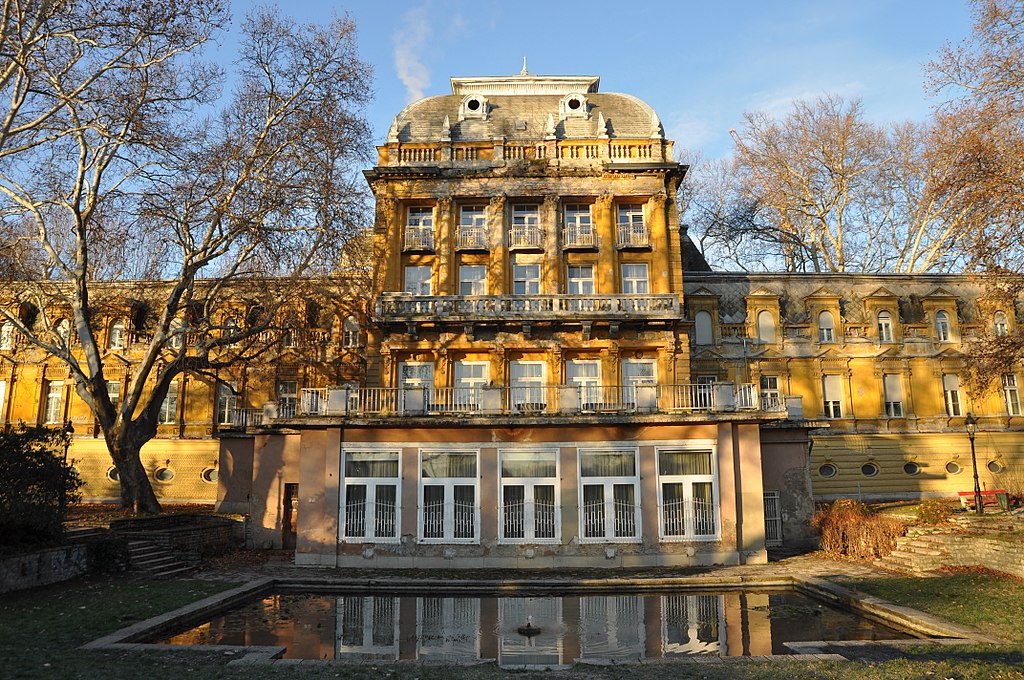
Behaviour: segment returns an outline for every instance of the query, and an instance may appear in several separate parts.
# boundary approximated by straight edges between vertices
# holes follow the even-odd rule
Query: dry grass
[[[812,516],[811,525],[820,532],[820,548],[825,554],[862,559],[872,559],[888,555],[896,547],[896,539],[906,533],[906,527],[903,521],[896,518],[875,513],[862,503],[851,499],[842,499],[821,508]]]

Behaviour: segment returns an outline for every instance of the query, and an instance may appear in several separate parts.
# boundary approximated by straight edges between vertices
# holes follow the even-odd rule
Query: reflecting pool
[[[225,613],[191,629],[157,641],[170,644],[270,645],[287,647],[285,658],[367,661],[411,660],[457,662],[497,661],[500,666],[560,666],[580,661],[627,661],[690,655],[743,656],[789,653],[784,643],[797,641],[906,639],[913,636],[791,591],[750,592],[729,591],[717,593],[637,594],[507,597],[344,595],[285,593],[269,595]]]

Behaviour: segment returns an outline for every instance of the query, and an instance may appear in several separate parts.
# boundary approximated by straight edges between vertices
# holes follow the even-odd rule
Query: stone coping
[[[746,662],[753,660],[793,661],[808,660],[848,660],[834,650],[883,644],[887,646],[902,645],[997,644],[999,640],[975,630],[819,578],[796,576],[709,576],[651,578],[487,580],[382,578],[343,579],[324,577],[296,578],[261,578],[119,630],[83,645],[84,650],[213,652],[237,656],[228,665],[276,664],[305,666],[352,663],[344,660],[316,660],[280,659],[287,649],[281,646],[173,645],[137,642],[209,617],[269,592],[313,591],[327,593],[364,592],[371,589],[387,587],[389,593],[399,594],[455,592],[474,595],[551,594],[571,594],[587,592],[697,590],[791,589],[918,635],[921,639],[890,641],[814,641],[787,643],[793,654],[749,657],[689,657],[641,660],[637,664]],[[600,664],[599,659],[580,663]],[[439,661],[437,665],[456,665]]]

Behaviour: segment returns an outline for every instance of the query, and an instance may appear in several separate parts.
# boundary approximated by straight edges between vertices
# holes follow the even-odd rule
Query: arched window
[[[940,342],[946,342],[950,341],[951,333],[949,315],[944,311],[937,312],[935,317],[936,323],[936,330],[937,340]]]
[[[61,319],[56,326],[56,333],[62,343],[66,346],[70,344],[70,335],[71,331],[70,322],[66,319]]]
[[[834,318],[831,312],[827,311],[823,311],[818,315],[819,339],[819,343],[835,343],[835,325]]]
[[[695,341],[697,345],[712,345],[713,341],[712,318],[711,314],[706,311],[698,311],[695,316]]]
[[[994,334],[998,337],[1002,337],[1008,335],[1008,323],[1006,314],[1002,311],[997,311],[994,315]]]
[[[350,348],[358,347],[361,345],[360,340],[360,327],[358,319],[353,316],[349,316],[344,319],[343,325],[342,340],[343,347]]]
[[[889,343],[893,342],[893,332],[891,316],[888,311],[880,311],[877,316],[878,338],[880,343]]]
[[[762,310],[757,317],[757,337],[760,342],[767,343],[775,343],[775,321],[773,315],[768,310]]]
[[[167,345],[170,349],[179,350],[183,345],[184,329],[184,325],[181,319],[174,318],[169,325]]]
[[[121,319],[117,319],[112,322],[109,329],[109,341],[108,345],[109,349],[124,349],[125,322]]]

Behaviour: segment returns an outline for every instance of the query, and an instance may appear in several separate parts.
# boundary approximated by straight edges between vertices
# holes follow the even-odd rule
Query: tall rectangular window
[[[822,377],[823,389],[823,409],[824,417],[829,418],[842,418],[842,386],[841,377],[837,375],[827,375]]]
[[[112,380],[108,380],[106,383],[106,389],[112,405],[116,411],[121,400],[121,385],[120,381]]]
[[[883,311],[878,313],[877,320],[878,334],[880,343],[889,343],[893,342],[893,331],[892,318],[889,312]]]
[[[885,374],[883,378],[884,403],[886,416],[892,418],[903,418],[904,412],[901,377],[895,374]]]
[[[564,219],[563,242],[564,246],[593,246],[596,242],[589,205],[581,204],[569,204],[564,207]]]
[[[675,539],[716,536],[718,527],[715,481],[712,452],[670,449],[658,451],[659,494],[661,533],[663,539]]]
[[[284,418],[295,418],[298,401],[298,392],[297,381],[289,380],[278,381],[277,387],[278,397],[278,409],[279,417]]]
[[[947,415],[951,417],[958,417],[962,415],[960,393],[959,376],[954,374],[943,374],[942,379],[944,398]]]
[[[412,227],[433,227],[433,209],[428,206],[410,206],[407,211],[407,226]]]
[[[540,263],[535,263],[521,262],[517,261],[513,266],[513,295],[537,295],[540,291]]]
[[[459,268],[459,294],[463,296],[481,296],[487,294],[487,268],[483,265],[461,265]]]
[[[509,363],[511,404],[514,409],[521,412],[544,411],[547,407],[546,374],[546,364],[542,361],[513,360]]]
[[[648,265],[645,263],[625,263],[621,265],[622,289],[622,293],[628,295],[645,295],[649,293]]]
[[[63,421],[62,414],[62,409],[64,385],[63,381],[49,381],[47,384],[46,398],[44,406],[44,422],[48,424],[60,423]]]
[[[557,451],[502,451],[500,455],[501,499],[500,519],[501,523],[501,540],[513,542],[540,542],[557,541],[560,533],[557,496],[558,490]]]
[[[420,508],[420,539],[429,542],[476,542],[479,537],[479,517],[477,507],[477,454],[472,452],[422,451],[421,458]]]
[[[645,247],[650,245],[650,234],[644,219],[644,211],[643,204],[635,204],[630,203],[617,205],[617,245],[621,247]]]
[[[580,391],[580,405],[585,411],[595,408],[599,402],[604,401],[601,394],[601,368],[599,360],[570,360],[565,363],[566,379],[566,384],[578,387]]]
[[[767,411],[775,411],[781,409],[783,402],[781,392],[779,386],[779,380],[778,376],[770,375],[762,375],[760,378],[760,387],[761,409]]]
[[[581,495],[580,522],[583,540],[613,542],[635,542],[640,536],[639,481],[635,449],[580,450],[580,485]]]
[[[949,342],[951,338],[951,327],[949,315],[943,311],[938,311],[935,316],[936,330],[937,340],[940,342]]]
[[[4,322],[0,323],[0,350],[11,350],[14,346],[14,324],[5,320]]]
[[[509,230],[509,247],[538,247],[543,245],[543,235],[540,223],[540,213],[539,206],[535,204],[515,205],[512,210],[512,224]]]
[[[454,401],[456,407],[467,410],[473,410],[479,407],[481,396],[481,389],[487,386],[489,379],[489,363],[485,361],[459,361],[454,366],[454,386],[455,390]]]
[[[431,281],[431,266],[415,265],[413,266],[406,266],[404,270],[405,277],[404,288],[404,293],[410,295],[417,295],[428,296],[432,294]]]
[[[568,269],[567,295],[594,295],[594,273],[592,265],[570,265]]]
[[[1015,416],[1021,415],[1021,410],[1019,392],[1017,378],[1016,374],[1004,374],[1002,377],[1002,383],[1007,411],[1008,415]]]
[[[217,387],[217,401],[216,422],[221,425],[228,425],[233,424],[238,404],[238,397],[233,386],[231,384],[223,382],[218,382]]]
[[[344,516],[342,521],[344,542],[390,542],[398,539],[399,525],[399,455],[397,451],[387,452],[345,452]]]
[[[482,228],[486,226],[485,207],[480,205],[460,206],[460,226]]]
[[[173,424],[177,422],[178,406],[178,384],[176,381],[169,384],[167,393],[161,405],[158,419],[160,424]]]
[[[483,249],[488,245],[485,208],[481,205],[465,205],[460,207],[458,232],[457,233],[457,247],[471,249]]]

